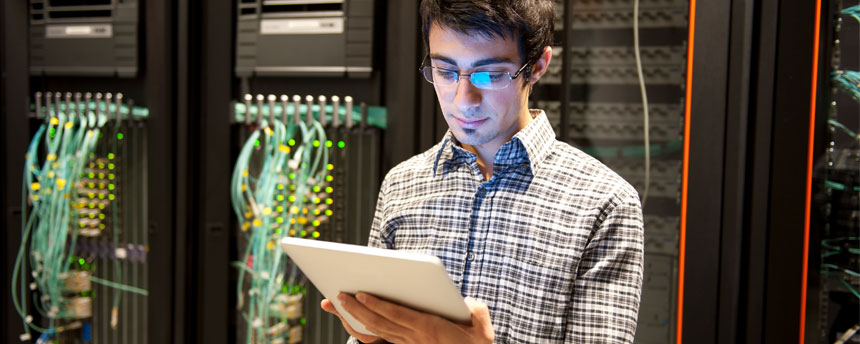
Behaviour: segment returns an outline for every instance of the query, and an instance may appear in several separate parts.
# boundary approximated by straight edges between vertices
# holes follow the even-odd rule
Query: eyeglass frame
[[[428,67],[434,70],[439,70],[456,73],[457,77],[456,81],[449,85],[438,85],[441,86],[451,86],[459,83],[461,76],[467,76],[470,83],[477,88],[488,90],[498,90],[508,88],[514,79],[518,78],[527,67],[532,63],[528,61],[522,65],[517,72],[512,75],[506,71],[502,72],[494,71],[490,72],[484,71],[462,74],[457,71],[450,70],[429,65],[425,65],[430,55],[426,54],[418,70],[419,72],[426,81],[431,84],[437,84],[432,81],[427,79],[427,76],[423,70]],[[508,74],[510,82],[505,86],[500,88],[484,88],[480,87],[473,82],[471,78],[474,73],[503,73]]]

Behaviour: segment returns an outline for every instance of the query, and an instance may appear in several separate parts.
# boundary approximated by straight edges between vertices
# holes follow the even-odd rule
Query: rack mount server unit
[[[131,78],[135,77],[138,71],[138,13],[139,9],[137,0],[30,0],[30,75],[66,76],[115,76]]]
[[[355,78],[368,78],[372,71],[373,16],[374,0],[238,0],[236,65],[235,72],[238,77],[265,76],[345,76]]]

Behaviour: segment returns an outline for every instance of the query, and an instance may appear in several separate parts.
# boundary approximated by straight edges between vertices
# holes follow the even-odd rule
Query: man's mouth
[[[482,119],[478,120],[465,120],[455,117],[454,116],[455,119],[458,123],[461,128],[468,129],[475,129],[487,121],[487,118]]]

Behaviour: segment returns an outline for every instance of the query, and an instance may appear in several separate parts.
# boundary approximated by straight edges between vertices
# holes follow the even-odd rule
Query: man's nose
[[[456,93],[454,99],[454,104],[464,113],[470,109],[478,106],[481,102],[481,90],[474,86],[467,76],[460,76],[457,85]]]

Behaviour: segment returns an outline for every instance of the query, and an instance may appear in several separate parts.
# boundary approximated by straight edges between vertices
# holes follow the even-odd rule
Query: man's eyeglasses
[[[504,71],[489,71],[475,72],[468,74],[461,74],[457,71],[447,70],[423,64],[427,61],[426,56],[419,70],[426,80],[432,84],[443,86],[450,86],[458,83],[461,76],[468,76],[471,83],[477,88],[490,90],[503,89],[510,85],[513,79],[515,79],[525,70],[529,63],[524,64],[514,75]]]

